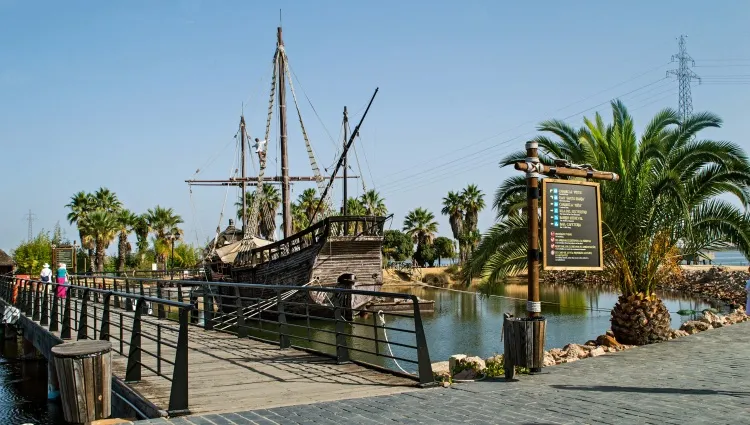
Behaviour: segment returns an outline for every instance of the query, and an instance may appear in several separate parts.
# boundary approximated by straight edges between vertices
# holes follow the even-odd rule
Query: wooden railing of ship
[[[315,245],[331,237],[341,236],[364,237],[382,237],[385,222],[388,217],[368,216],[332,216],[322,220],[302,231],[292,236],[262,247],[257,247],[247,251],[238,253],[233,267],[252,267],[267,262],[275,260]]]

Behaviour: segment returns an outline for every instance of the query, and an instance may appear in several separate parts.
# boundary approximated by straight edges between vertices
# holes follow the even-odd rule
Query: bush
[[[441,273],[442,274],[427,274],[422,278],[422,282],[432,286],[443,287],[449,284],[450,282],[448,278],[445,274]]]

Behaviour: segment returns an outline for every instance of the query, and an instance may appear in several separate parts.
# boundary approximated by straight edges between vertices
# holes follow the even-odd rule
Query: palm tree
[[[387,209],[385,205],[384,200],[376,190],[370,190],[360,196],[360,202],[364,209],[365,215],[374,216],[385,216],[387,213]],[[355,215],[351,210],[350,212],[347,204],[347,211],[349,215]]]
[[[303,208],[302,208],[295,202],[291,204],[291,212],[292,224],[293,232],[296,233],[300,232],[308,227],[309,227],[309,220]]]
[[[431,242],[438,229],[438,224],[433,213],[420,207],[413,210],[408,213],[404,220],[403,229],[412,239],[417,245],[423,245]]]
[[[478,229],[478,213],[485,208],[484,196],[483,192],[474,184],[469,184],[461,193],[461,197],[463,200],[463,209],[465,213],[464,223],[467,231],[474,231]]]
[[[76,224],[79,232],[79,237],[81,244],[81,249],[88,249],[88,256],[91,262],[90,270],[94,270],[94,257],[93,253],[94,247],[93,239],[84,231],[84,223],[87,217],[95,208],[95,204],[92,196],[84,191],[80,191],[72,196],[70,203],[65,206],[72,210],[68,213],[67,218],[70,224]]]
[[[363,216],[368,215],[366,208],[363,204],[361,198],[348,198],[347,203],[347,214],[350,216]],[[364,231],[364,223],[351,222],[347,224],[348,230],[348,234],[352,235],[352,234],[356,235],[360,232]]]
[[[317,191],[313,188],[308,188],[303,191],[299,196],[297,202],[300,208],[305,211],[305,213],[308,218],[308,220],[312,220],[312,216],[319,204],[320,200],[317,196]]]
[[[151,231],[146,214],[142,214],[140,215],[136,215],[133,223],[132,228],[136,235],[137,239],[137,248],[142,260],[144,259],[145,253],[148,249],[149,245],[148,236]]]
[[[93,239],[96,251],[95,252],[95,270],[99,272],[104,272],[104,262],[106,254],[106,250],[116,235],[119,228],[116,217],[111,213],[104,210],[97,209],[89,214],[83,224],[85,232]]]
[[[750,162],[742,149],[732,143],[698,139],[695,135],[702,129],[720,126],[722,120],[710,113],[695,114],[682,121],[675,110],[666,109],[658,113],[646,127],[640,138],[636,138],[634,121],[621,101],[612,101],[613,122],[606,125],[598,112],[593,121],[585,118],[582,129],[574,129],[562,121],[554,120],[543,122],[538,129],[554,134],[556,139],[540,136],[535,138],[541,150],[540,161],[552,166],[552,158],[563,158],[579,164],[590,164],[593,168],[616,172],[621,178],[617,183],[602,183],[601,194],[606,276],[619,287],[621,294],[612,312],[612,330],[619,341],[628,344],[643,344],[667,339],[670,327],[670,315],[663,303],[653,292],[655,287],[666,278],[683,255],[694,255],[732,244],[746,256],[750,253],[750,216],[719,196],[734,195],[745,209],[750,205]],[[510,214],[487,233],[464,271],[480,275],[491,282],[501,279],[509,273],[524,269],[527,255],[527,217]],[[526,189],[514,184],[504,184],[505,191],[497,190],[495,205],[503,205],[502,200],[522,196]],[[510,165],[525,158],[525,152],[518,152],[504,159],[501,165]]]
[[[100,187],[93,195],[93,201],[96,209],[100,209],[108,212],[114,214],[122,208],[122,204],[115,193],[104,187]]]
[[[446,197],[443,198],[443,206],[441,213],[448,216],[453,237],[458,242],[459,250],[459,259],[462,263],[465,261],[464,252],[464,245],[462,241],[464,222],[463,224],[464,214],[464,201],[460,194],[452,191],[449,191]]]
[[[138,223],[138,216],[126,209],[121,209],[115,216],[118,228],[119,235],[118,246],[118,254],[117,271],[123,271],[125,268],[126,259],[131,250],[131,245],[128,241],[128,235]]]
[[[148,224],[155,236],[155,241],[161,244],[167,244],[167,235],[174,233],[182,234],[182,230],[177,226],[183,222],[182,218],[174,212],[173,208],[164,208],[158,205],[153,209],[148,209],[146,215],[146,220]],[[161,262],[166,262],[166,256],[164,252],[160,252],[158,257]]]
[[[276,227],[276,217],[278,209],[281,203],[281,197],[277,188],[272,185],[268,184],[263,186],[263,196],[259,203],[258,220],[258,227],[256,234],[266,239],[272,240]],[[256,192],[252,191],[248,191],[245,195],[248,209],[247,213],[250,217],[252,207]],[[242,203],[240,199],[235,205],[237,208],[237,218],[242,220]]]

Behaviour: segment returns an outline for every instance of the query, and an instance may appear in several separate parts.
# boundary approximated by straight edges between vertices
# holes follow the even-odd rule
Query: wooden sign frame
[[[73,245],[64,245],[62,246],[57,246],[52,249],[52,261],[51,266],[54,271],[57,267],[58,263],[60,263],[59,254],[60,251],[71,251],[71,263],[66,263],[66,266],[69,271],[69,273],[73,274],[77,273],[77,256],[76,247]]]
[[[541,243],[542,261],[542,266],[544,270],[592,271],[600,271],[604,269],[604,262],[602,238],[601,199],[601,193],[600,184],[596,182],[545,178],[541,179],[542,209],[541,219],[542,237]],[[556,266],[548,265],[547,246],[548,237],[546,223],[547,218],[545,213],[548,209],[547,185],[551,183],[555,184],[576,185],[594,187],[596,195],[597,232],[598,236],[599,266],[590,267],[586,266]]]

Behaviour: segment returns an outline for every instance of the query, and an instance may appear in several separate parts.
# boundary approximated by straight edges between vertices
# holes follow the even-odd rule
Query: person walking
[[[63,284],[67,283],[68,279],[68,274],[65,263],[60,263],[57,272],[57,284]],[[57,290],[57,294],[58,298],[65,298],[67,292],[65,286],[58,285]]]
[[[52,278],[52,271],[49,264],[45,263],[44,265],[43,263],[43,268],[40,273],[40,281],[45,283],[50,282],[51,282]]]

